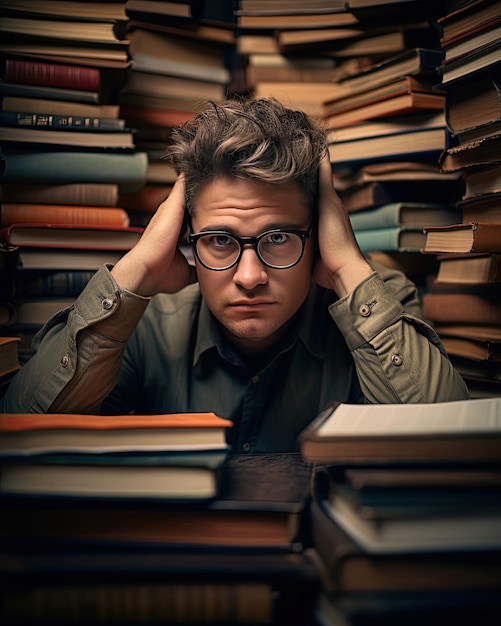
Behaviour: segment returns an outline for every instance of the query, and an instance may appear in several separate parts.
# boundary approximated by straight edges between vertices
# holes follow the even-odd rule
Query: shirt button
[[[249,452],[251,448],[251,445],[247,442],[243,444],[242,445],[242,450],[245,452]]]
[[[393,364],[393,365],[398,366],[402,365],[403,361],[402,357],[398,354],[394,354],[391,356],[391,360]]]
[[[111,310],[113,306],[114,303],[112,299],[108,298],[105,298],[102,302],[102,308],[105,310]]]
[[[63,368],[66,368],[68,366],[69,362],[69,357],[66,355],[61,358],[61,364]]]
[[[257,384],[259,381],[259,375],[256,375],[252,377],[251,381],[253,384]]]
[[[361,316],[366,317],[370,316],[371,314],[371,307],[367,304],[362,304],[359,308],[359,312]]]

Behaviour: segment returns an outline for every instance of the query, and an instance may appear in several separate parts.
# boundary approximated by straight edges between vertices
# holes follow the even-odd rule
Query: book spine
[[[2,154],[5,164],[2,181],[6,183],[29,184],[49,183],[53,184],[70,183],[118,183],[120,192],[130,192],[139,190],[146,182],[148,163],[148,155],[144,152],[126,153],[68,152],[35,152],[25,153],[16,151]]]
[[[51,205],[2,203],[0,210],[0,225],[6,225],[14,223],[40,223],[86,225],[121,227],[129,227],[129,220],[127,212],[120,208],[80,206]]]
[[[31,98],[39,98],[91,104],[100,104],[100,92],[77,89],[61,88],[52,86],[17,83],[7,81],[3,82],[0,81],[0,97],[7,96],[13,96]]]
[[[103,118],[118,119],[120,110],[119,105],[93,104],[85,104],[78,102],[70,102],[40,98],[28,98],[12,96],[5,96],[1,102],[0,108],[4,111],[14,112],[25,111],[23,112],[56,115],[74,115],[82,117],[96,117]]]
[[[121,119],[112,119],[93,117],[66,115],[9,112],[5,111],[0,111],[0,126],[45,129],[69,130],[82,131],[97,131],[101,130],[110,132],[115,131],[119,132],[125,130],[125,122]]]
[[[388,228],[395,227],[399,225],[401,206],[399,203],[389,203],[375,209],[371,208],[366,210],[357,211],[349,215],[352,226],[355,231],[361,231],[373,229]]]
[[[388,227],[386,228],[370,229],[355,231],[355,236],[360,247],[363,253],[366,253],[375,250],[393,251],[394,252],[399,251],[400,247],[399,241],[401,229],[398,227]]]
[[[41,271],[31,270],[18,270],[15,275],[12,296],[18,298],[75,298],[79,295],[95,272],[90,270]]]
[[[25,61],[8,59],[5,63],[5,67],[4,76],[5,80],[17,83],[73,89],[77,89],[87,91],[99,91],[100,87],[100,70],[94,67],[63,65],[33,61]]]
[[[118,188],[116,184],[96,183],[76,183],[72,184],[37,185],[33,184],[0,184],[0,203],[23,203],[59,205],[114,207],[118,204]]]

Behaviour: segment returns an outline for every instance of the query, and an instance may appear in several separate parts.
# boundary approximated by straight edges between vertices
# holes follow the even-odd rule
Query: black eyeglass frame
[[[244,245],[251,245],[259,259],[265,266],[274,269],[290,269],[299,263],[303,256],[307,240],[312,236],[313,228],[311,225],[306,231],[286,228],[279,228],[267,230],[256,237],[239,237],[233,234],[223,231],[216,230],[212,231],[204,231],[195,234],[188,232],[187,237],[189,244],[192,246],[194,254],[204,268],[214,271],[224,271],[233,268],[240,262],[244,249]],[[292,263],[285,266],[276,266],[269,263],[262,257],[258,246],[260,241],[265,237],[276,233],[292,234],[300,237],[302,244],[301,252],[297,260]],[[219,268],[215,268],[208,265],[202,260],[198,251],[197,243],[199,239],[208,235],[218,235],[227,236],[237,241],[240,247],[239,253],[234,261],[226,266]]]

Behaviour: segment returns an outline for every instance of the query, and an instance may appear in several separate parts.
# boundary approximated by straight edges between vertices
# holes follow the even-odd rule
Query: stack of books
[[[0,420],[0,503],[0,542],[1,618],[3,623],[218,623],[303,624],[311,612],[320,585],[315,558],[308,552],[307,512],[312,466],[295,454],[233,455],[226,442],[226,430],[232,423],[213,414],[183,414],[148,416],[36,415],[3,415]]]
[[[197,13],[194,3],[145,2],[134,0],[126,4],[126,11],[129,18],[128,33],[132,66],[120,94],[120,110],[128,125],[135,127],[135,146],[148,154],[148,167],[145,186],[136,193],[122,196],[121,201],[128,209],[134,224],[144,226],[162,201],[168,196],[177,174],[163,159],[172,128],[182,124],[191,118],[210,101],[219,102],[230,95],[233,69],[235,32],[232,22],[203,19],[207,12],[216,7],[200,3],[201,15]]]
[[[85,285],[90,273],[106,262],[114,263],[137,239],[139,232],[131,227],[128,213],[118,205],[119,192],[137,190],[144,184],[147,170],[147,154],[136,149],[132,131],[119,116],[118,96],[130,66],[129,42],[126,38],[128,20],[124,2],[103,3],[65,2],[36,3],[22,0],[1,3],[0,18],[1,95],[0,132],[2,171],[0,178],[0,225],[2,246],[9,250],[18,249],[14,274],[9,282],[10,288],[2,297],[9,298],[19,311],[6,328],[6,332],[23,336],[30,329],[20,349],[28,357],[31,331],[47,320],[42,316],[71,301]],[[26,307],[32,307],[37,319],[24,317]]]
[[[459,173],[465,185],[462,197],[456,204],[461,213],[457,225],[447,228],[427,228],[425,251],[438,256],[438,270],[430,284],[424,312],[435,325],[452,360],[467,382],[472,396],[501,395],[501,315],[500,303],[501,213],[501,182],[499,175],[501,164],[501,103],[499,86],[501,78],[501,53],[499,31],[499,14],[501,3],[476,1],[460,7],[437,20],[442,28],[441,44],[445,55],[440,67],[441,85],[446,95],[445,113],[448,127],[457,144],[443,151],[439,161],[443,174]]]
[[[422,405],[337,405],[329,407],[301,436],[301,452],[304,459],[316,463],[310,512],[312,542],[324,567],[323,588],[318,598],[316,612],[319,624],[434,624],[451,623],[466,624],[493,614],[501,605],[501,433],[500,423],[501,401],[500,397]]]

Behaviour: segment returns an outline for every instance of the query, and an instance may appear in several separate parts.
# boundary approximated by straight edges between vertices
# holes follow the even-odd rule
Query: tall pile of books
[[[301,452],[304,459],[316,463],[310,517],[312,541],[324,570],[323,587],[317,599],[316,616],[321,626],[347,625],[454,624],[465,626],[476,621],[490,623],[501,607],[501,401],[500,397],[421,405],[338,405],[327,409],[301,436]]]
[[[181,414],[158,416],[6,415],[0,417],[1,514],[0,519],[0,618],[5,624],[174,623],[220,624],[225,623],[303,624],[310,615],[319,585],[316,565],[306,551],[306,509],[312,467],[296,454],[232,455],[226,443],[226,430],[232,423],[213,414]]]
[[[147,154],[135,149],[132,131],[119,116],[118,95],[125,81],[130,64],[125,1],[108,3],[65,1],[41,3],[24,0],[12,2],[7,0],[0,5],[0,29],[1,93],[0,132],[2,170],[0,185],[2,248],[15,259],[5,264],[14,269],[1,296],[13,306],[14,316],[2,329],[2,334],[22,336],[20,351],[28,357],[33,332],[54,312],[72,301],[89,279],[90,273],[106,262],[114,262],[136,242],[141,230],[130,227],[129,215],[117,204],[120,192],[136,190],[144,185],[147,169]]]
[[[451,359],[463,376],[473,397],[499,396],[501,392],[501,166],[501,43],[499,21],[501,2],[476,1],[464,4],[437,20],[442,28],[441,44],[444,51],[444,58],[439,68],[442,86],[446,95],[446,116],[448,127],[457,144],[443,151],[439,164],[444,175],[460,174],[464,182],[463,196],[456,205],[460,213],[457,225],[449,228],[427,229],[426,251],[438,257],[438,271],[428,284],[428,292],[424,300],[425,314],[434,324]]]
[[[135,128],[135,146],[148,154],[148,167],[145,186],[136,193],[122,196],[121,201],[128,209],[134,224],[145,225],[161,202],[168,196],[176,177],[174,170],[163,158],[172,127],[180,125],[192,117],[209,101],[219,102],[229,96],[231,89],[235,32],[231,7],[225,13],[218,12],[218,4],[181,2],[172,3],[129,0],[125,7],[129,18],[128,33],[132,66],[120,94],[120,110],[128,125]]]

